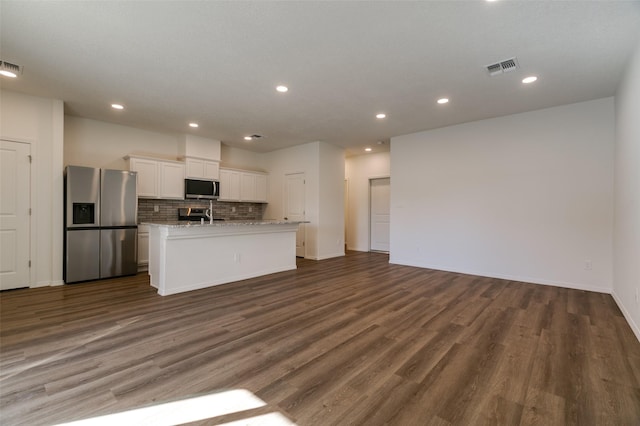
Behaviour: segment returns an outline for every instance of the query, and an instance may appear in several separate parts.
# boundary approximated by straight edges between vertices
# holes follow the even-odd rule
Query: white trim
[[[526,283],[545,285],[580,290],[589,291],[608,294],[612,294],[613,289],[606,287],[590,286],[585,284],[551,280],[532,277],[518,276],[490,273],[484,271],[462,270],[458,270],[448,267],[443,267],[439,265],[431,265],[419,264],[415,262],[399,259],[390,259],[389,263],[437,270],[485,277],[501,279]]]
[[[287,204],[288,202],[286,200],[288,195],[287,184],[287,180],[289,175],[301,174],[303,176],[304,196],[304,216],[303,220],[305,223],[300,223],[299,231],[302,231],[303,237],[303,248],[304,252],[302,257],[311,259],[312,258],[307,256],[308,251],[307,248],[307,230],[306,223],[311,223],[307,221],[308,199],[307,186],[306,182],[307,178],[307,171],[288,171],[290,172],[285,171],[283,174],[282,189],[282,207],[283,218],[285,214],[288,218]]]
[[[31,286],[30,288],[36,288],[52,286],[56,286],[65,285],[65,282],[62,280],[57,280],[53,281],[40,281]]]
[[[228,284],[232,284],[243,280],[262,276],[297,269],[297,266],[293,265],[294,266],[282,266],[263,269],[237,275],[230,276],[223,278],[205,282],[190,284],[176,288],[171,288],[167,289],[162,286],[159,288],[158,292],[161,296],[166,296],[194,290],[202,289],[214,286]],[[157,286],[151,285],[154,287],[158,288]]]
[[[341,257],[345,256],[345,253],[343,252],[338,252],[331,254],[327,254],[313,258],[313,260],[324,260],[332,258]]]
[[[35,169],[36,169],[34,159],[36,159],[37,144],[34,140],[0,135],[0,140],[29,145],[29,154],[31,157],[29,175],[29,206],[32,212],[29,218],[29,255],[31,263],[29,268],[28,285],[29,288],[39,287],[40,285],[35,282],[35,271],[37,268],[37,233],[36,222],[34,219],[34,214],[37,210],[36,200],[37,202],[36,192],[34,187],[36,182]]]
[[[638,340],[640,342],[640,328],[633,320],[632,316],[627,310],[625,306],[620,299],[614,289],[611,293],[614,300],[623,314],[624,317]]]

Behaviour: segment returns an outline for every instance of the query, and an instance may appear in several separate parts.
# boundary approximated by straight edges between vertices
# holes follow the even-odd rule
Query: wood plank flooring
[[[316,262],[299,259],[297,270],[167,297],[157,296],[146,275],[65,286],[11,291],[0,293],[0,425],[50,425],[233,389],[247,389],[268,404],[264,407],[198,421],[192,424],[219,424],[277,412],[299,425],[640,425],[640,345],[610,295],[387,264],[387,254],[350,252],[346,257]]]

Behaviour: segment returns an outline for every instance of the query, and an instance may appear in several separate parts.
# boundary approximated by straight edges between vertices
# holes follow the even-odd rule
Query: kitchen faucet
[[[213,202],[211,199],[209,202],[209,209],[206,209],[205,212],[205,216],[209,219],[209,223],[212,224],[213,222]]]

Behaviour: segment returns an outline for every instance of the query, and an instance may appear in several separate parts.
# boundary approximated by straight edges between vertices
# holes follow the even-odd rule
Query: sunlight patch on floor
[[[246,389],[235,389],[227,391],[144,407],[122,412],[61,424],[57,426],[111,426],[115,424],[127,425],[172,426],[240,412],[266,406],[265,402]],[[232,426],[248,425],[255,426],[287,426],[296,425],[281,414],[276,412],[256,416],[225,424]]]

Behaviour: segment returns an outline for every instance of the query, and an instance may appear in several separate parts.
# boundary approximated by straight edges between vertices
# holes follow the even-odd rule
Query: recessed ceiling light
[[[113,109],[122,110],[124,109],[124,106],[120,104],[111,104],[111,106]]]
[[[531,76],[524,78],[521,83],[528,84],[535,82],[537,79],[537,77],[536,76]]]
[[[375,118],[382,119],[386,118],[386,114],[384,113],[379,113],[375,116],[377,117]]]
[[[449,102],[449,99],[447,98],[441,98],[437,100],[437,103],[440,104],[445,104]]]
[[[281,85],[280,85],[276,87],[276,89],[277,91],[283,93],[287,92],[289,90],[287,86]]]
[[[197,128],[200,126],[196,123],[194,122],[191,122],[190,124],[189,122],[189,126],[193,128]]]
[[[366,148],[365,149],[366,152],[371,152],[372,150],[372,148],[368,148],[370,147]]]
[[[251,136],[245,136],[244,139],[245,140],[249,141],[253,139],[252,138]]]

